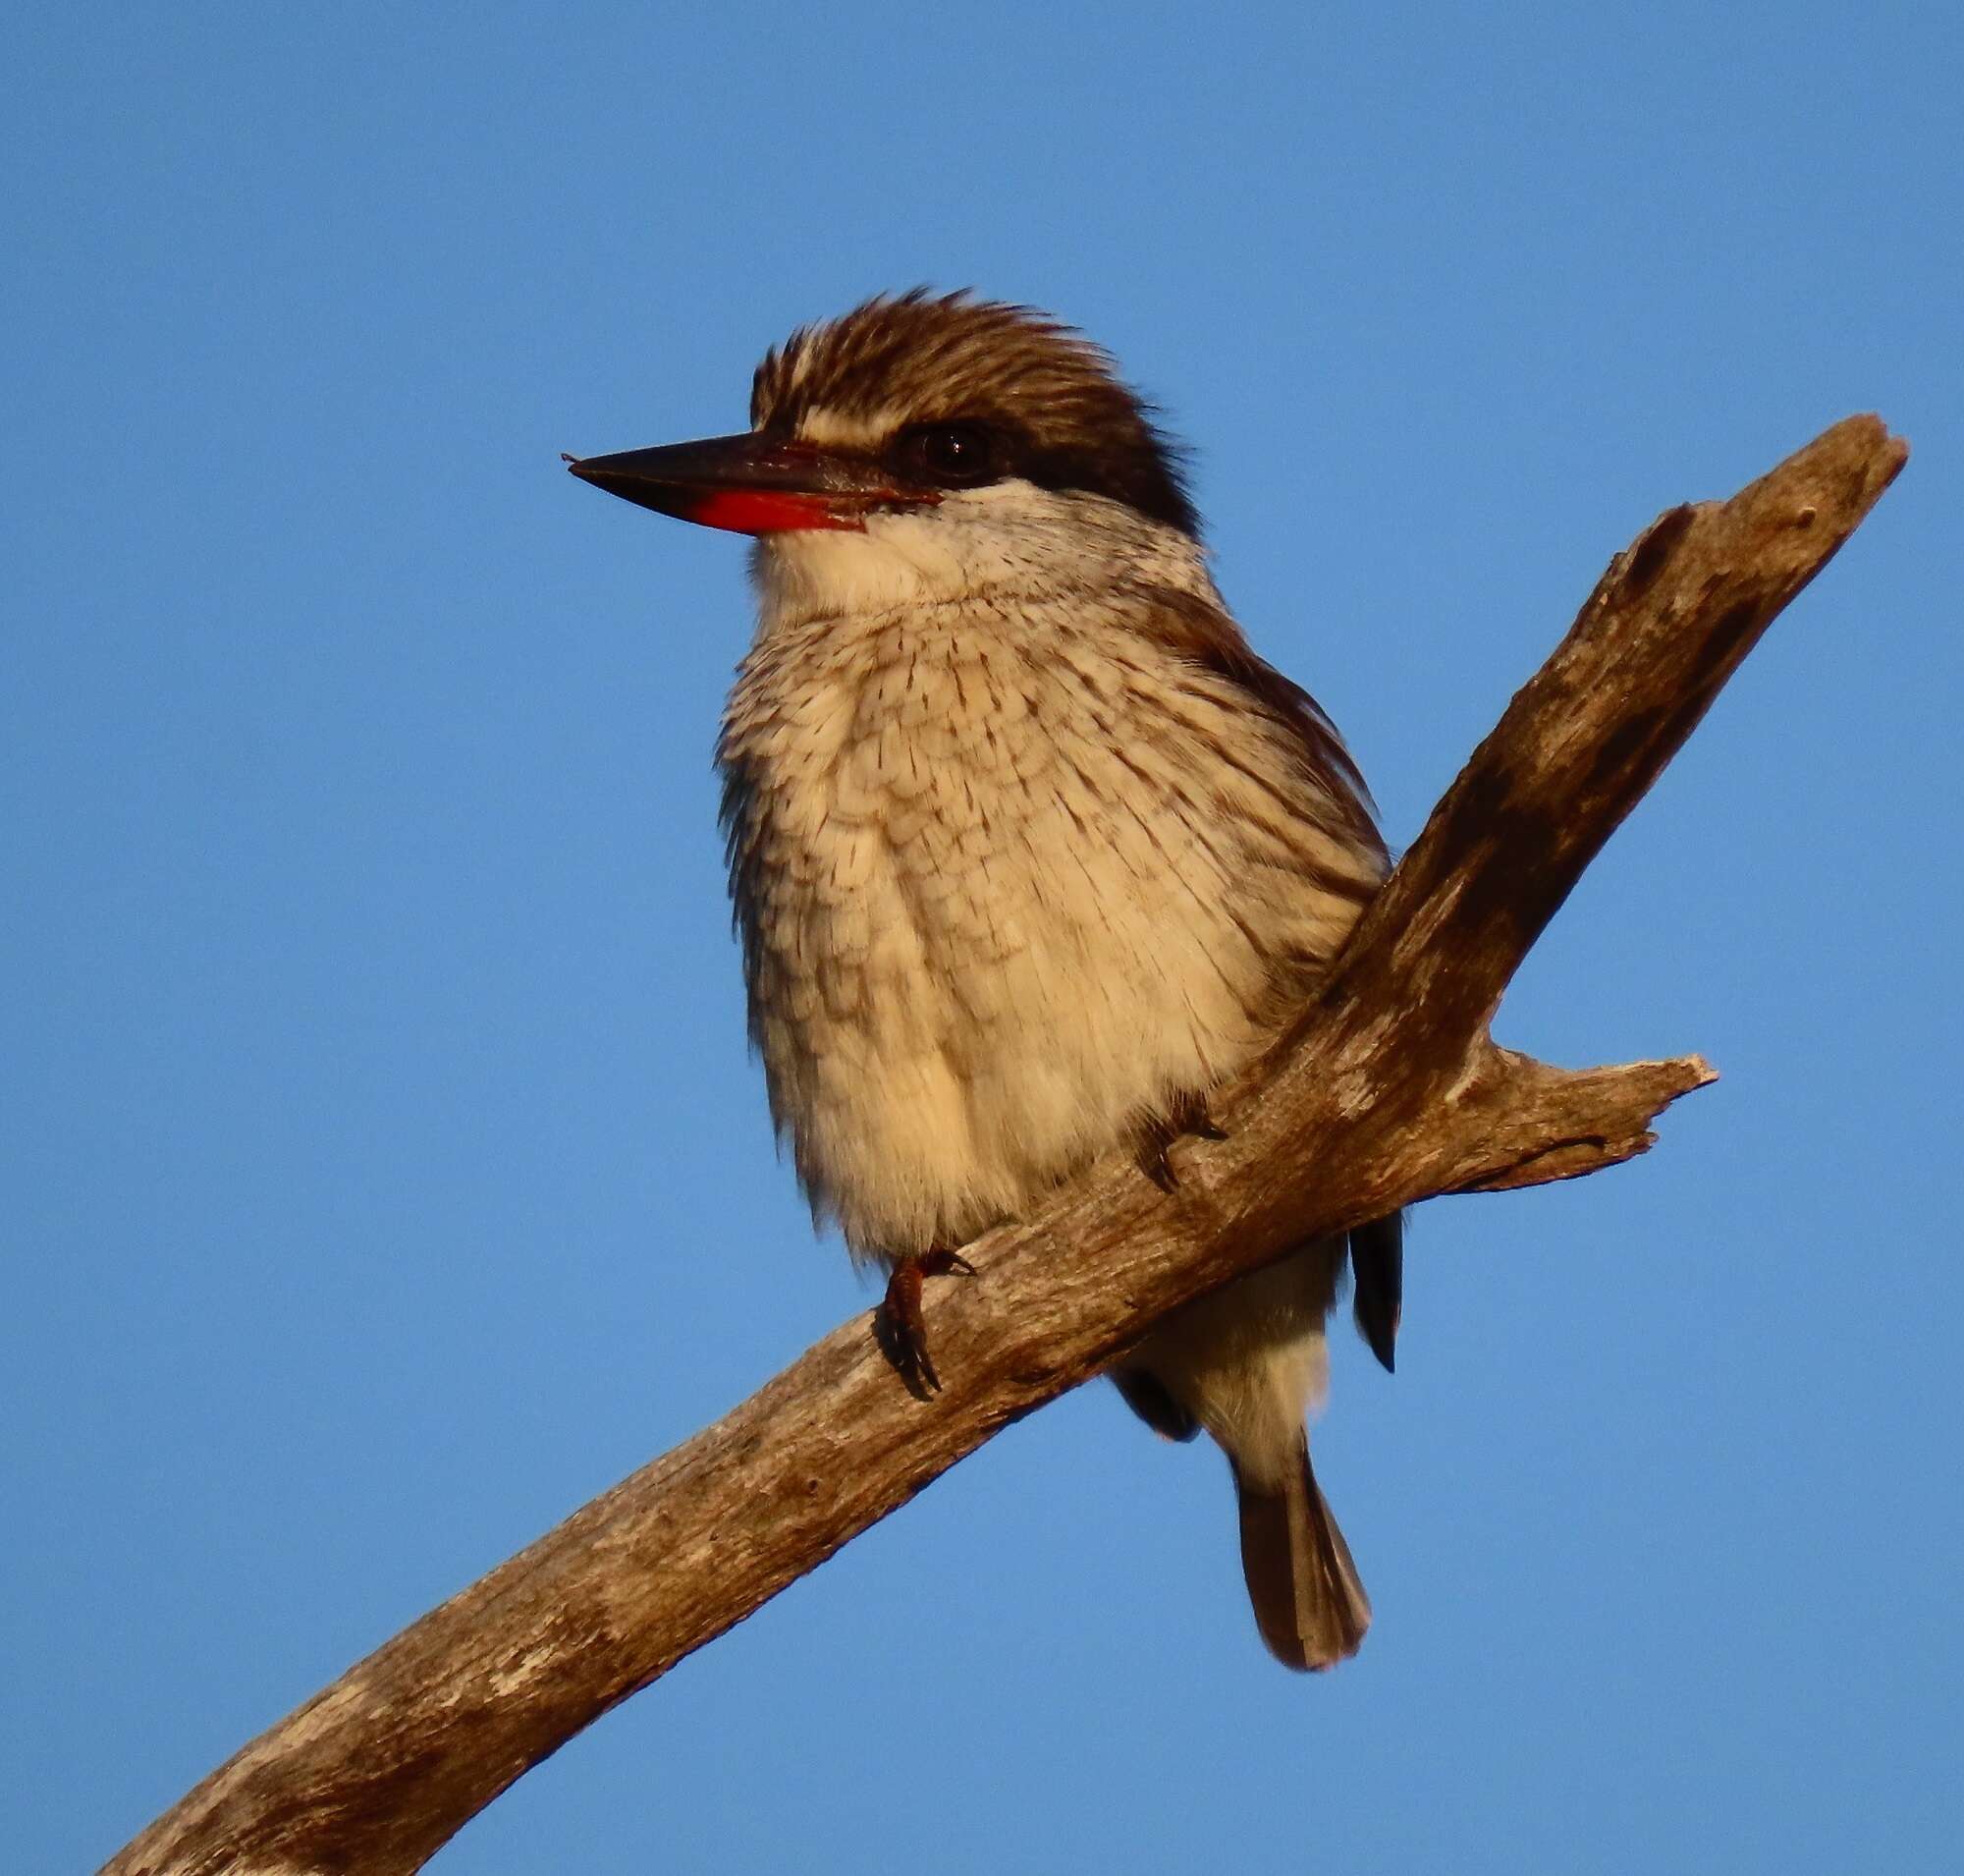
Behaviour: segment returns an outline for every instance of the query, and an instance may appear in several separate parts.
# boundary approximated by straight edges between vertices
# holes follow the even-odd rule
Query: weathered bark
[[[410,1872],[526,1769],[896,1508],[1005,1425],[1087,1378],[1166,1311],[1295,1243],[1440,1193],[1500,1189],[1591,1173],[1646,1150],[1660,1109],[1714,1077],[1698,1057],[1569,1073],[1495,1047],[1486,1025],[1524,955],[1608,837],[1654,780],[1773,618],[1833,554],[1900,469],[1908,453],[1873,416],[1841,422],[1728,503],[1669,510],[1612,564],[1567,636],[1476,752],[1354,933],[1326,991],[1284,1044],[1217,1108],[1228,1140],[1175,1147],[1180,1189],[1167,1197],[1122,1157],[1094,1166],[1027,1219],[970,1248],[979,1277],[934,1288],[929,1319],[946,1390],[929,1404],[913,1399],[878,1353],[864,1314],[838,1330],[722,1420],[629,1478],[397,1637],[236,1755],[105,1867],[117,1876],[224,1871]]]

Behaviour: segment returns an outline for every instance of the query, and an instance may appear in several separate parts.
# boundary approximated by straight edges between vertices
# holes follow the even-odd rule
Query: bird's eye
[[[973,487],[998,479],[1003,471],[1004,451],[997,433],[984,424],[969,422],[911,425],[898,440],[899,465],[907,474],[946,487]]]

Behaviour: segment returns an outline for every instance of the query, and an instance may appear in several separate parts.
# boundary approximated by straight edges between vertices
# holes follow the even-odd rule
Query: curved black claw
[[[1169,1195],[1178,1189],[1179,1179],[1169,1157],[1170,1146],[1182,1134],[1219,1142],[1228,1136],[1212,1121],[1204,1095],[1187,1093],[1173,1097],[1167,1114],[1149,1113],[1138,1123],[1133,1156],[1140,1170]]]
[[[1204,1095],[1189,1093],[1178,1098],[1174,1104],[1171,1119],[1174,1131],[1213,1141],[1224,1141],[1229,1136],[1212,1119]]]
[[[928,1399],[943,1386],[929,1352],[921,1304],[925,1277],[952,1274],[975,1275],[974,1267],[956,1251],[937,1245],[922,1253],[902,1257],[893,1269],[882,1304],[875,1314],[875,1334],[885,1354],[917,1399]]]
[[[1134,1158],[1139,1170],[1164,1191],[1170,1194],[1177,1190],[1179,1181],[1169,1159],[1169,1149],[1176,1133],[1169,1119],[1153,1114],[1140,1121],[1135,1141]]]

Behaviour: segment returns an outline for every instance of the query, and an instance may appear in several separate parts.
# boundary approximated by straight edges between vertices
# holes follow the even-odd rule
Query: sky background
[[[1727,494],[1846,413],[1878,409],[1917,452],[1868,525],[1775,628],[1528,960],[1497,1034],[1569,1066],[1702,1049],[1725,1079],[1672,1111],[1649,1159],[1574,1185],[1422,1209],[1395,1381],[1343,1329],[1318,1463],[1377,1604],[1362,1657],[1318,1681],[1273,1668],[1245,1611],[1225,1466],[1150,1439],[1101,1383],[1030,1419],[522,1781],[434,1860],[445,1876],[572,1869],[1932,1870],[1955,1855],[1960,1645],[1956,983],[1964,28],[1942,7],[43,7],[14,15],[0,71],[8,240],[0,710],[1,1842],[32,1876],[93,1867],[223,1758],[404,1625],[749,1392],[873,1296],[810,1230],[746,1055],[708,754],[748,619],[740,542],[647,516],[573,482],[557,459],[737,429],[764,346],[883,287],[968,285],[1055,309],[1111,347],[1193,443],[1223,586],[1264,653],[1314,690],[1347,734],[1401,846],[1615,553],[1667,504]]]

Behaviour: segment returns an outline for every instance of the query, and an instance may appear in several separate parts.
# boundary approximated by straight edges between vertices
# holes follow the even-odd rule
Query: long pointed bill
[[[584,459],[566,458],[571,473],[600,488],[654,511],[705,525],[751,534],[803,529],[860,529],[874,509],[927,506],[940,500],[937,491],[903,484],[877,463],[847,454],[750,432],[737,435]]]

